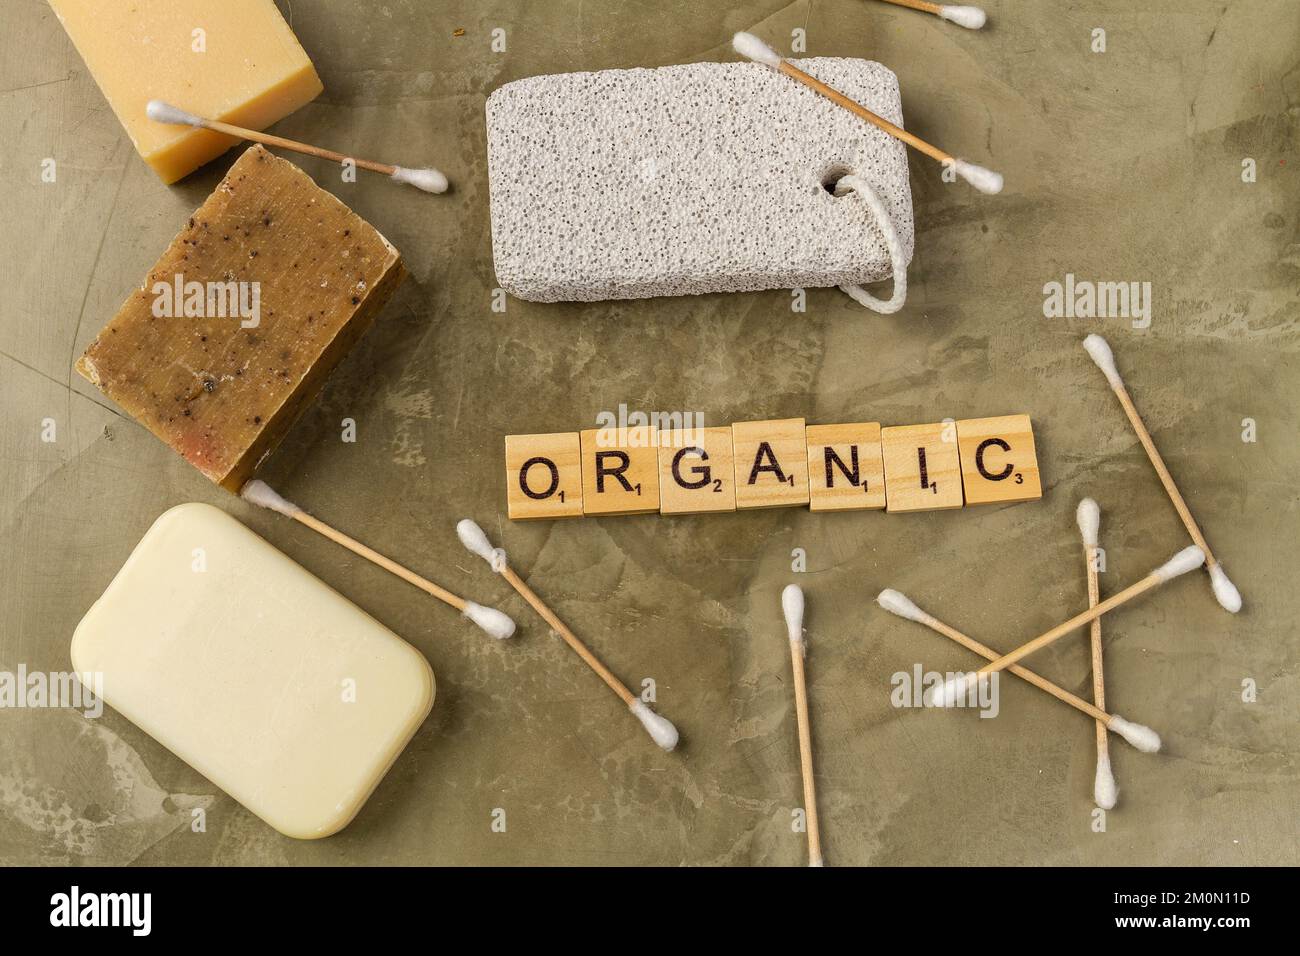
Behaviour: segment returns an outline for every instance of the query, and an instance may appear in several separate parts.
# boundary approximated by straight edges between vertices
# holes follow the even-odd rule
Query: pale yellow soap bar
[[[191,503],[174,507],[159,517],[74,633],[70,655],[76,672],[101,675],[104,700],[268,824],[292,838],[313,839],[336,833],[352,819],[431,710],[434,693],[433,671],[418,651],[224,512],[205,504]]]
[[[146,102],[157,98],[190,113],[260,131],[314,99],[324,89],[314,67],[272,0],[48,0],[139,153],[166,183],[174,182],[229,149],[237,140],[211,131],[154,122],[145,116]]]

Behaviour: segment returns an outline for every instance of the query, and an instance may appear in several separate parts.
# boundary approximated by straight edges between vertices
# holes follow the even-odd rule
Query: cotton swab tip
[[[282,497],[263,481],[255,479],[245,483],[240,491],[240,496],[245,500],[253,504],[279,513],[290,518],[302,513],[302,508]]]
[[[878,604],[886,610],[898,616],[914,621],[924,623],[931,617],[903,594],[893,589],[886,589],[881,591],[877,598]]]
[[[937,12],[940,17],[963,27],[974,30],[980,29],[987,23],[986,13],[978,7],[962,5],[942,5]]]
[[[1083,346],[1106,377],[1113,388],[1122,387],[1123,384],[1114,361],[1113,353],[1107,341],[1101,336],[1095,333],[1087,336],[1083,341]]]
[[[979,191],[986,194],[998,194],[1003,190],[1004,182],[1002,175],[981,166],[959,159],[955,160],[955,170],[957,174]]]
[[[802,643],[803,639],[804,594],[799,586],[792,584],[783,589],[782,596],[782,606],[787,627],[788,636],[791,643]]]
[[[927,706],[936,707],[953,707],[957,701],[965,696],[967,686],[973,675],[964,673],[954,675],[946,680],[942,685],[932,688],[928,694]]]
[[[442,193],[447,190],[449,184],[445,175],[435,168],[412,169],[396,166],[390,178],[398,182],[412,185],[424,191],[432,193]]]
[[[679,740],[679,734],[674,725],[667,719],[657,714],[638,698],[634,700],[630,707],[631,712],[637,717],[656,744],[664,750],[670,752],[674,750]]]
[[[1231,613],[1238,613],[1242,606],[1242,599],[1237,589],[1223,570],[1221,565],[1216,563],[1209,569],[1214,595],[1223,608]]]
[[[496,552],[482,528],[472,519],[467,518],[460,520],[456,526],[457,535],[464,547],[491,564],[496,556]]]
[[[1112,715],[1107,727],[1117,733],[1138,750],[1145,753],[1155,753],[1161,749],[1161,739],[1155,731],[1146,726],[1128,721],[1118,715]]]
[[[200,127],[204,126],[204,120],[199,117],[184,111],[163,101],[154,99],[147,102],[146,113],[149,119],[166,124]]]
[[[733,38],[733,47],[737,53],[749,59],[776,69],[781,62],[781,58],[775,51],[756,36],[747,32],[737,32]]]
[[[497,639],[505,639],[512,636],[516,628],[515,622],[507,615],[496,609],[482,606],[468,600],[462,614],[474,623],[490,636]]]
[[[1205,563],[1205,554],[1198,546],[1189,546],[1178,553],[1168,561],[1152,572],[1163,581],[1167,581],[1200,567]]]
[[[1093,499],[1086,497],[1080,501],[1076,511],[1076,518],[1083,540],[1084,545],[1089,548],[1096,548],[1098,544],[1100,515],[1099,506]]]
[[[1094,800],[1098,807],[1110,811],[1117,803],[1118,791],[1108,755],[1103,754],[1098,756],[1094,787]]]

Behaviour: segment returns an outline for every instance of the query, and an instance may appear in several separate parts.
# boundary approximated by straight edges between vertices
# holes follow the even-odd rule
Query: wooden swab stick
[[[1076,518],[1083,541],[1089,608],[1094,607],[1099,602],[1098,561],[1098,546],[1100,515],[1099,506],[1092,498],[1083,498],[1077,507]],[[1109,757],[1108,740],[1105,724],[1099,719],[1096,724],[1097,762],[1094,786],[1094,799],[1098,806],[1108,810],[1114,807],[1118,793]],[[1105,710],[1105,698],[1100,618],[1093,620],[1090,625],[1090,644],[1094,703],[1098,709]]]
[[[1205,559],[1204,553],[1196,545],[1184,549],[1144,578],[1086,611],[1053,628],[1011,652],[1000,657],[973,674],[958,674],[931,691],[928,703],[932,706],[950,706],[964,695],[967,684],[1004,669],[1109,611],[1174,578],[1201,566]]]
[[[1237,613],[1242,605],[1241,596],[1214,556],[1171,476],[1144,423],[1133,403],[1118,372],[1111,349],[1103,336],[1092,334],[1084,339],[1083,346],[1106,377],[1116,395],[1170,499],[1194,543],[1205,553],[1207,570],[1210,576],[1215,597],[1222,607],[1232,613]]]
[[[978,7],[949,5],[928,2],[928,0],[883,0],[892,4],[933,14],[968,29],[980,29],[985,25],[987,18],[985,12]]]
[[[953,167],[956,173],[980,191],[989,194],[999,193],[1003,187],[1003,178],[1000,174],[958,158],[926,142],[913,134],[881,117],[834,89],[794,66],[752,34],[741,32],[733,36],[733,47],[741,55],[771,68],[803,84],[812,90],[935,160]]]
[[[500,639],[508,638],[514,633],[515,625],[512,619],[499,610],[476,604],[450,592],[312,516],[295,504],[282,497],[261,480],[251,480],[242,487],[239,495],[246,501],[284,515],[293,519],[367,560],[386,570],[456,609],[491,636]]]
[[[802,624],[804,609],[804,594],[797,585],[789,585],[782,592],[782,605],[787,627],[793,671],[800,756],[810,867],[823,867],[824,863],[821,851],[812,761],[811,738],[804,664],[806,653]]]
[[[412,185],[426,192],[443,193],[449,187],[445,175],[433,168],[414,169],[357,158],[316,146],[194,115],[159,100],[150,100],[145,108],[148,117],[157,122],[203,128],[265,145],[278,147],[340,163],[351,160],[358,167],[387,175],[393,180]]]
[[[666,751],[672,752],[679,740],[678,731],[670,721],[653,711],[624,685],[542,601],[508,564],[506,552],[502,549],[493,547],[483,530],[473,520],[466,518],[457,523],[457,533],[461,542],[468,550],[484,559],[495,572],[500,573],[566,643],[606,684],[623,701],[642,724],[656,744]]]
[[[1094,719],[1104,738],[1107,729],[1117,733],[1142,752],[1157,752],[1160,748],[1160,740],[1156,732],[1145,726],[1128,721],[1119,715],[1109,714],[1099,707],[1075,695],[1020,665],[1010,665],[1008,671]],[[877,600],[881,607],[901,617],[921,623],[990,661],[995,661],[1000,657],[997,652],[925,612],[904,595],[895,590],[887,589],[879,594]]]

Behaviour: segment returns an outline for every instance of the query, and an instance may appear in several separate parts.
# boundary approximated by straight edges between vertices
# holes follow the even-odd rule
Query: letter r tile
[[[651,426],[583,430],[580,434],[584,515],[590,516],[650,513],[659,512],[660,500],[657,440],[657,430]]]

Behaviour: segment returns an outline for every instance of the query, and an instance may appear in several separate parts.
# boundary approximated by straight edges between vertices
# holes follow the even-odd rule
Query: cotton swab
[[[1111,348],[1102,335],[1090,334],[1083,341],[1084,348],[1106,377],[1128,418],[1171,501],[1193,541],[1206,555],[1206,567],[1211,579],[1213,592],[1219,604],[1231,613],[1237,613],[1241,608],[1243,599],[1214,556],[1177,487],[1123,383],[1116,366]]]
[[[963,696],[969,683],[1006,668],[1087,623],[1152,589],[1204,564],[1205,556],[1199,547],[1191,546],[1184,549],[1144,578],[1086,611],[1053,628],[1011,652],[1000,657],[973,674],[958,674],[930,692],[928,703],[932,706],[952,706],[955,701]]]
[[[987,20],[985,12],[976,6],[948,5],[929,2],[925,0],[883,0],[895,5],[930,13],[968,29],[977,30],[983,27]]]
[[[789,585],[782,591],[782,604],[790,646],[793,672],[800,755],[810,867],[824,867],[821,850],[812,762],[811,739],[804,665],[806,650],[803,634],[804,594],[797,585]]]
[[[1094,607],[1099,600],[1098,564],[1097,566],[1100,515],[1099,506],[1092,498],[1083,498],[1077,507],[1076,518],[1083,542],[1089,607]],[[1096,726],[1097,760],[1094,787],[1094,799],[1098,806],[1107,810],[1112,809],[1117,801],[1118,793],[1109,758],[1108,737],[1104,723],[1098,719]],[[1098,709],[1105,710],[1105,699],[1100,618],[1092,620],[1090,627],[1090,642],[1094,704]]]
[[[552,612],[508,564],[506,552],[500,548],[494,548],[481,528],[471,519],[466,518],[457,523],[456,530],[460,541],[468,550],[484,559],[496,573],[501,574],[583,661],[595,671],[612,691],[620,697],[657,745],[666,751],[673,751],[679,740],[678,731],[670,721],[653,711],[606,668],[569,628]]]
[[[293,519],[367,560],[386,570],[456,609],[492,637],[502,639],[510,637],[515,631],[515,622],[501,611],[474,603],[452,593],[415,573],[314,517],[295,504],[282,497],[263,481],[254,479],[245,483],[240,492],[241,497],[252,504],[274,511]]]
[[[448,182],[444,174],[433,168],[409,168],[360,159],[319,147],[197,116],[159,100],[150,100],[146,106],[146,115],[154,121],[174,125],[184,125],[207,129],[246,140],[310,155],[340,163],[351,161],[358,167],[383,174],[398,182],[412,185],[426,192],[443,193],[448,189]]]
[[[956,173],[981,192],[993,195],[1002,191],[1004,179],[1000,174],[958,158],[922,140],[913,134],[881,117],[794,66],[790,61],[784,59],[757,37],[747,32],[739,32],[733,36],[733,47],[739,54],[788,76],[910,146],[942,163],[951,165]]]
[[[1094,719],[1098,726],[1113,731],[1121,736],[1136,748],[1144,752],[1157,752],[1160,748],[1160,739],[1157,733],[1146,726],[1129,721],[1118,715],[1110,714],[1020,665],[1010,665],[1008,671]],[[996,661],[999,656],[997,652],[925,612],[904,595],[894,589],[887,589],[879,593],[877,600],[881,607],[896,615],[922,624],[964,646],[990,661]]]

